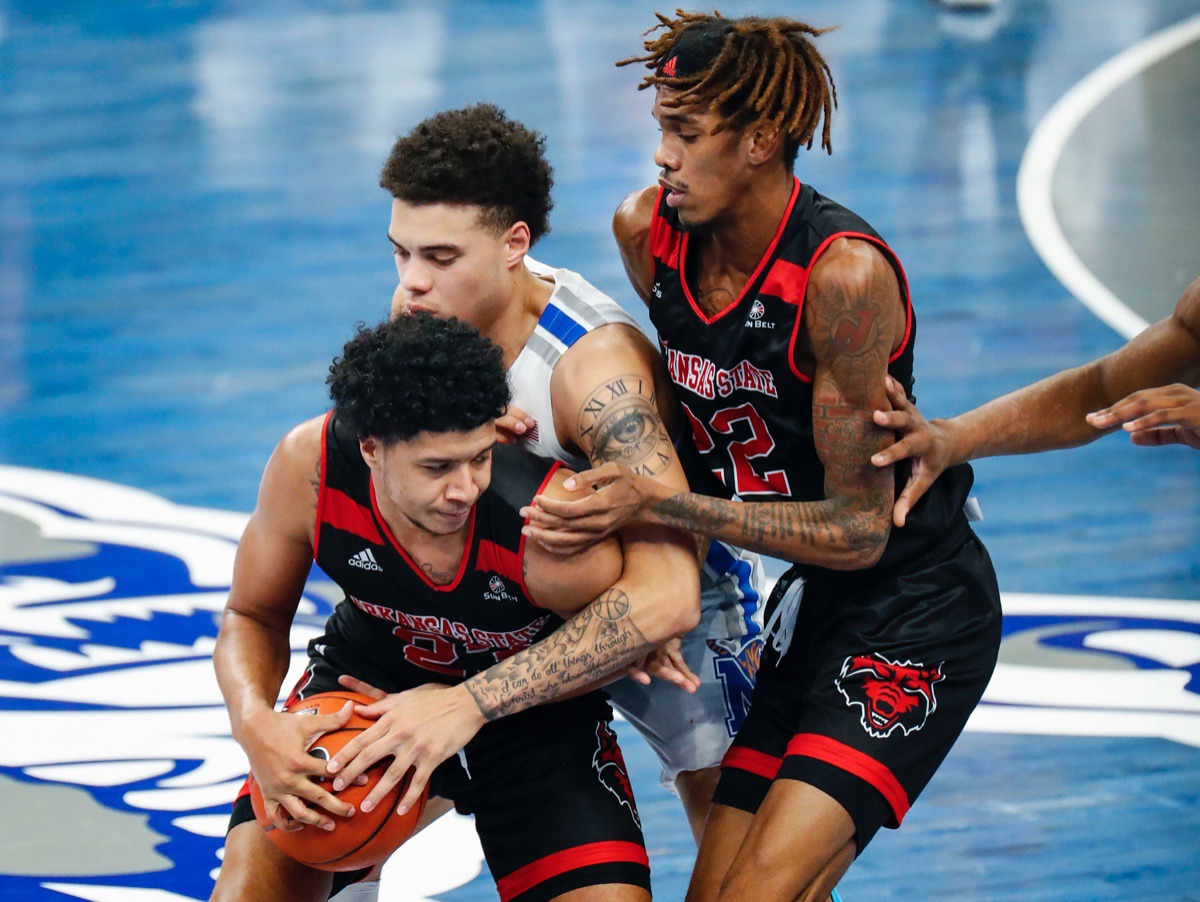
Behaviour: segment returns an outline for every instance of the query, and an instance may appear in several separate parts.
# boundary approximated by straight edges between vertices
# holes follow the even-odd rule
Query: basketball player
[[[648,307],[704,467],[687,475],[695,493],[677,493],[614,462],[581,474],[565,485],[600,485],[594,497],[566,502],[540,498],[527,532],[554,547],[570,548],[581,534],[606,532],[635,509],[635,520],[676,525],[795,563],[776,586],[765,612],[767,643],[749,713],[726,757],[689,891],[689,900],[826,900],[843,872],[881,826],[896,827],[949,751],[986,686],[999,651],[1000,609],[994,570],[962,511],[973,476],[966,465],[947,470],[901,529],[890,528],[896,478],[869,461],[891,438],[871,422],[871,410],[886,407],[885,373],[911,388],[915,322],[901,263],[863,219],[797,180],[792,171],[799,146],[810,146],[823,116],[822,147],[830,149],[829,117],[835,98],[832,76],[813,40],[821,31],[787,18],[738,18],[681,13],[674,19],[659,15],[661,35],[647,39],[645,61],[662,137],[654,159],[662,169],[659,185],[631,194],[616,212],[614,227],[628,274]]]
[[[505,418],[524,447],[578,469],[616,459],[677,492],[688,487],[670,438],[681,424],[659,353],[622,308],[574,272],[542,265],[527,256],[531,246],[549,230],[552,173],[543,153],[544,139],[490,104],[438,113],[395,142],[380,181],[394,198],[389,232],[399,278],[392,313],[422,310],[469,321],[502,348],[519,415]],[[701,576],[701,622],[668,659],[668,672],[703,676],[690,695],[663,681],[644,686],[628,678],[608,686],[613,703],[647,740],[662,761],[661,783],[680,794],[698,842],[718,774],[717,767],[744,715],[761,649],[760,604],[761,572],[757,558],[722,543],[712,543]],[[657,548],[662,523],[631,526],[621,532],[626,572],[671,599],[685,589],[660,567]]]
[[[351,712],[302,719],[272,710],[290,660],[288,632],[313,559],[347,594],[309,648],[310,663],[291,700],[361,681],[393,695],[361,711],[386,724],[394,699],[419,694],[440,721],[458,725],[437,759],[421,758],[413,783],[429,781],[431,794],[475,814],[477,830],[502,899],[649,900],[649,871],[638,816],[603,694],[589,690],[695,620],[694,544],[688,539],[660,544],[660,561],[684,589],[676,609],[640,604],[641,587],[622,574],[622,553],[616,540],[595,544],[574,559],[556,558],[521,540],[519,508],[540,491],[558,495],[564,472],[556,463],[510,448],[496,448],[495,420],[510,399],[500,350],[464,323],[418,314],[360,331],[330,368],[331,412],[292,429],[267,464],[256,508],[239,543],[232,586],[213,658],[234,732],[263,791],[264,805],[277,829],[296,829],[303,823],[334,830],[331,814],[354,814],[321,782],[326,763],[305,754],[307,739],[343,724]],[[277,850],[254,819],[244,790],[235,807],[214,899],[325,900],[332,876],[293,861]],[[362,807],[370,807],[405,774],[413,757],[398,729],[387,741],[397,758]],[[447,810],[433,800],[427,818]]]
[[[1191,386],[1200,385],[1200,277],[1183,292],[1172,315],[1148,327],[1122,347],[1095,361],[1057,374],[953,418],[927,421],[896,388],[888,388],[894,411],[875,411],[875,423],[904,433],[900,440],[871,458],[877,466],[887,467],[908,457],[914,458],[909,479],[894,508],[893,520],[902,527],[911,509],[945,469],[976,458],[1043,451],[1083,445],[1122,426],[1136,445],[1184,444],[1200,450],[1200,392]]]

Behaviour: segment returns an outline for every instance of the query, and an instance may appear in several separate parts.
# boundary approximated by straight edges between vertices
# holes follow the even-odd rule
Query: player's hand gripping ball
[[[397,815],[396,809],[400,799],[406,791],[412,771],[370,812],[362,812],[361,805],[393,759],[387,757],[378,762],[365,772],[367,783],[347,785],[337,796],[356,808],[351,818],[331,815],[336,827],[330,832],[307,824],[295,832],[272,830],[266,834],[273,844],[294,860],[318,869],[330,871],[350,871],[372,866],[385,860],[412,834],[422,815],[428,796],[428,790],[423,792],[417,804],[404,815]],[[348,700],[361,705],[371,705],[375,700],[367,696],[343,690],[313,694],[287,710],[297,716],[333,714],[339,712]],[[309,754],[328,760],[360,732],[374,722],[353,712],[349,721],[342,729],[320,735],[309,748]],[[251,775],[250,790],[253,810],[260,825],[269,826],[270,820],[265,811],[259,785]]]

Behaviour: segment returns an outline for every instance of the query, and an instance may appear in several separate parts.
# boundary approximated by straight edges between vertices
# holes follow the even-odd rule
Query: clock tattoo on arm
[[[673,459],[674,449],[657,409],[655,389],[652,380],[640,375],[629,374],[608,379],[590,392],[580,410],[578,418],[578,434],[582,449],[595,465],[612,461],[626,464],[637,474],[653,477],[665,471]]]

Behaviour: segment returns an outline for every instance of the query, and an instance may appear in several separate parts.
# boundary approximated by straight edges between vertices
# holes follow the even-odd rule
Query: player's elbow
[[[672,636],[682,636],[689,633],[699,625],[701,616],[699,600],[699,585],[697,580],[696,585],[684,592],[684,596],[679,605],[671,633]]]
[[[697,572],[693,571],[687,574],[680,573],[677,577],[663,580],[655,602],[658,616],[654,617],[648,626],[646,638],[651,644],[657,645],[690,632],[698,625],[700,620],[699,581]]]
[[[843,529],[845,539],[844,552],[835,569],[854,570],[865,569],[873,566],[879,562],[889,541],[891,529],[890,510],[885,518],[878,512],[852,514],[845,519]]]

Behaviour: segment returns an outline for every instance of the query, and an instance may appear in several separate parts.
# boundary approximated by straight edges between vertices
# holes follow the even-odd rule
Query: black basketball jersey
[[[396,540],[379,510],[369,469],[361,455],[357,438],[330,413],[324,423],[314,560],[346,593],[325,627],[331,645],[352,649],[374,670],[387,674],[398,688],[429,682],[456,683],[543,639],[564,621],[531,601],[523,579],[524,540],[519,512],[546,484],[559,464],[510,447],[498,446],[493,451],[491,484],[479,497],[470,515],[466,548],[454,579],[444,586],[432,583]]]
[[[649,309],[667,365],[691,428],[696,454],[681,453],[693,489],[708,494],[754,501],[777,499],[824,500],[824,470],[813,439],[812,378],[796,367],[795,348],[803,326],[802,312],[809,275],[820,254],[839,236],[865,240],[879,248],[895,269],[906,309],[905,339],[890,358],[888,370],[912,398],[915,319],[902,265],[881,237],[860,217],[795,180],[786,211],[756,270],[735,303],[710,316],[697,303],[686,280],[696,269],[688,257],[689,237],[659,190],[650,230],[650,247],[655,269]],[[974,477],[966,465],[947,470],[916,506],[903,529],[894,530],[878,568],[890,567],[923,553],[947,538],[948,531],[966,531],[961,510]],[[903,484],[898,466],[897,488]]]

